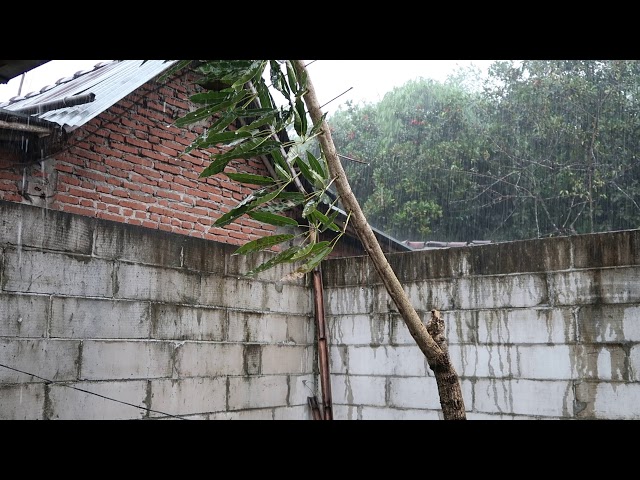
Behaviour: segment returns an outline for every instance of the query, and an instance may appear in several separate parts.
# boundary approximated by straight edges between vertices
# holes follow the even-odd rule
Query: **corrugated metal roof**
[[[68,132],[80,127],[141,86],[166,70],[178,60],[119,60],[110,62],[99,63],[92,70],[78,71],[75,75],[59,79],[56,84],[11,100],[0,105],[0,107],[10,111],[19,111],[23,109],[62,100],[72,96],[94,94],[96,99],[89,103],[60,108],[39,113],[31,116],[59,124]]]

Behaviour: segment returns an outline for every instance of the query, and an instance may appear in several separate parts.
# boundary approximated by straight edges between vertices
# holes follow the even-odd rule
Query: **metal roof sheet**
[[[59,79],[55,85],[43,87],[39,92],[32,92],[22,97],[15,97],[4,103],[0,104],[0,108],[11,111],[19,111],[23,109],[62,100],[78,95],[95,94],[94,100],[88,103],[65,107],[34,114],[32,116],[61,125],[66,131],[70,132],[83,125],[141,86],[169,68],[177,60],[118,60],[116,61],[99,63],[91,70],[78,71],[75,75]]]

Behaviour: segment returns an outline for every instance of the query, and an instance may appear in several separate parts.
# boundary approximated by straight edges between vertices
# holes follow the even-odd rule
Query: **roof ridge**
[[[60,78],[50,85],[47,85],[38,90],[22,95],[17,95],[4,102],[0,102],[0,108],[5,107],[22,100],[40,95],[53,88],[64,83],[67,83],[92,72],[118,61],[119,60],[112,60],[108,61],[102,61],[97,63],[90,69],[80,70],[69,76]]]

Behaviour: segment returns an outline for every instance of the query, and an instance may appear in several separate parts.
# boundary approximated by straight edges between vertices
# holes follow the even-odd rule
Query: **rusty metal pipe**
[[[324,420],[332,420],[333,418],[328,356],[328,349],[324,311],[324,301],[322,279],[320,267],[316,267],[312,272],[313,278],[315,315],[319,354],[320,374],[322,396],[324,416]]]

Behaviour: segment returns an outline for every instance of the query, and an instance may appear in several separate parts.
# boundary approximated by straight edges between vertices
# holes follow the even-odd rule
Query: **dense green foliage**
[[[210,155],[212,162],[199,174],[201,179],[222,173],[234,181],[258,187],[229,211],[216,219],[213,225],[223,227],[246,215],[261,222],[288,229],[287,233],[278,233],[247,242],[236,250],[233,254],[246,254],[279,247],[277,254],[246,274],[253,275],[279,264],[296,263],[298,267],[289,274],[296,278],[313,270],[332,250],[346,227],[346,222],[341,229],[335,222],[338,212],[328,192],[332,182],[325,159],[306,150],[305,145],[319,135],[319,128],[310,125],[303,97],[306,92],[307,79],[297,75],[290,61],[260,60],[211,60],[199,62],[195,70],[201,75],[198,84],[205,90],[193,94],[189,97],[198,107],[177,120],[175,126],[182,127],[205,120],[208,126],[183,152],[217,147],[217,151]],[[267,158],[275,174],[269,177],[225,170],[229,163],[236,159]],[[299,206],[305,223],[299,224],[297,220],[281,213]],[[192,61],[184,60],[179,62],[163,75],[168,76],[181,69],[192,66]],[[276,106],[270,87],[279,92],[287,101],[286,106]],[[337,233],[331,241],[319,241],[317,233],[327,230]],[[290,128],[295,132],[295,140],[282,140],[278,135]],[[307,182],[308,190],[302,185],[301,178]]]
[[[494,63],[479,89],[478,79],[462,72],[443,84],[430,80],[416,79],[386,94],[380,103],[349,105],[330,116],[332,135],[355,194],[372,225],[399,239],[456,241],[483,240],[512,240],[566,234],[640,228],[640,136],[640,61],[502,61]]]

